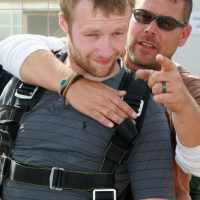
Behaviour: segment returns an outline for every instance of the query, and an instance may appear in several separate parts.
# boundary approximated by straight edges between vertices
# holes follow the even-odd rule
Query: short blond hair
[[[135,3],[135,0],[87,0],[90,1],[93,5],[93,9],[95,13],[95,10],[99,9],[104,12],[104,13],[107,17],[109,14],[123,14],[126,12],[127,6],[129,6],[133,7]],[[72,16],[72,15],[74,8],[79,1],[80,0],[59,0],[60,8],[63,13],[65,17],[65,18],[69,25],[71,24],[73,19]]]
[[[169,0],[174,3],[183,2],[184,3],[183,14],[184,19],[186,22],[190,22],[189,21],[193,7],[193,1],[191,0]]]

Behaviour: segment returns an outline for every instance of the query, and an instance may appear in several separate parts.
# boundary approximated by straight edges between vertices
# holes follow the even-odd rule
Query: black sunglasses
[[[186,25],[187,25],[187,23],[182,21],[179,21],[171,17],[167,16],[157,16],[150,12],[146,10],[142,9],[134,9],[133,12],[135,19],[139,22],[144,24],[148,24],[153,20],[155,19],[159,28],[166,30],[173,30],[177,28],[178,27],[182,27]]]

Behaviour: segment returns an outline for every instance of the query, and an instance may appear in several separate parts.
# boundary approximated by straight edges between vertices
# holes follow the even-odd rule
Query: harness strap
[[[19,127],[20,120],[24,113],[32,109],[37,102],[38,102],[40,98],[43,93],[44,89],[37,86],[34,86],[17,80],[16,84],[16,88],[14,101],[12,106],[9,105],[1,106],[0,111],[7,110],[9,110],[9,114],[8,119],[4,120],[0,120],[0,127],[1,127],[0,131],[1,139],[0,152],[5,154],[9,156],[11,152],[13,144],[14,144],[17,134]]]
[[[4,70],[2,65],[0,65],[0,94],[1,94],[5,86],[11,78],[12,76],[12,75]]]
[[[16,132],[14,131],[18,130],[18,125],[15,121],[11,120],[0,120],[0,127],[4,127],[4,129],[0,129],[1,142],[0,149],[1,154],[3,153],[7,155],[9,154],[11,147],[12,149],[13,143],[16,137]]]
[[[139,79],[135,79],[133,76],[133,72],[131,71],[126,71],[122,79],[119,89],[123,89],[124,87],[127,92],[127,93],[124,98],[124,101],[128,103],[138,114],[138,117],[136,121],[137,122],[136,126],[129,118],[127,118],[120,124],[116,127],[115,134],[112,136],[104,155],[104,160],[103,158],[102,166],[100,172],[110,172],[114,173],[114,171],[119,164],[122,163],[125,158],[127,158],[133,146],[132,147],[132,142],[138,135],[140,131],[140,127],[142,127],[143,117],[144,119],[144,113],[145,109],[143,109],[144,105],[144,100],[146,106],[147,102],[147,97],[149,96],[149,92],[147,95],[147,82]]]
[[[130,151],[132,147],[132,141],[137,137],[138,133],[138,131],[136,127],[132,121],[128,118],[126,118],[121,124],[117,126],[115,133],[111,138],[111,139],[105,153],[104,158],[100,172],[111,172],[113,173],[116,168],[125,158]]]
[[[5,161],[5,157],[2,159],[4,163],[10,162],[10,167],[6,167],[6,171],[3,172],[4,169],[2,169],[3,174],[8,174],[8,177],[12,180],[27,183],[39,185],[48,187],[53,190],[66,190],[64,189],[72,190],[91,191],[95,189],[102,188],[112,188],[114,183],[113,174],[109,173],[96,173],[80,171],[70,170],[65,169],[56,167],[51,167],[53,168],[48,167],[29,165],[21,164],[7,157],[6,156],[7,161]],[[8,172],[7,169],[11,169]]]
[[[135,125],[131,119],[127,118],[120,124],[115,127],[115,134],[112,136],[104,155],[104,157],[100,171],[101,172],[111,172],[114,174],[115,169],[128,157],[133,147],[132,142],[138,135],[141,129],[143,122],[145,111],[145,109],[150,92],[148,89],[146,81],[135,79],[133,71],[127,70],[124,74],[118,90],[126,90],[127,92],[123,100],[128,103],[133,109],[137,113],[138,117]],[[132,199],[131,188],[130,183],[128,183],[125,190],[121,193],[120,199]],[[101,199],[102,193],[97,193],[96,199]]]
[[[25,83],[22,82],[18,88],[16,90],[15,94],[16,100],[14,104],[15,107],[20,108],[27,109],[24,111],[28,111],[32,109],[37,103],[42,95],[44,91],[44,88],[43,88],[33,85]]]
[[[144,98],[145,94],[147,91],[147,82],[136,78],[134,77],[130,82],[129,87],[127,89],[127,93],[124,98],[124,101],[130,105],[133,110],[137,113],[138,117],[141,115],[143,109],[144,103]]]

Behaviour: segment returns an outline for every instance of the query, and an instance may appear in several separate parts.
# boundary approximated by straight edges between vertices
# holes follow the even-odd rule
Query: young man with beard
[[[186,0],[167,0],[163,1],[155,0],[137,0],[130,23],[127,46],[125,56],[125,61],[128,67],[132,69],[137,70],[142,68],[147,69],[160,70],[160,72],[140,72],[137,75],[147,79],[153,74],[149,81],[149,85],[152,89],[155,101],[159,103],[163,103],[171,112],[178,138],[177,153],[177,160],[184,170],[199,176],[199,165],[195,163],[199,158],[199,145],[200,143],[198,135],[200,115],[199,108],[191,96],[200,104],[200,93],[198,90],[200,82],[199,78],[192,75],[182,68],[169,61],[177,48],[184,45],[191,31],[191,27],[188,23],[192,8],[192,1]],[[104,86],[100,83],[94,82],[90,84],[91,82],[85,79],[81,79],[71,86],[66,97],[70,104],[82,112],[109,127],[113,126],[113,122],[120,123],[124,117],[134,115],[133,112],[120,98],[124,92],[119,92]],[[28,40],[23,39],[19,36],[14,39],[23,42],[29,52],[37,51],[24,60],[28,53],[24,53],[24,48],[20,44],[11,51],[15,52],[17,48],[22,48],[23,52],[20,57],[18,65],[8,65],[9,71],[16,70],[18,71],[14,74],[19,76],[19,66],[23,62],[20,72],[21,78],[25,81],[43,86],[55,91],[59,90],[59,82],[62,78],[61,72],[64,69],[61,63],[56,60],[49,52],[38,49],[45,49],[52,48],[49,41],[53,41],[60,48],[63,44],[55,39],[38,36],[25,36]],[[185,175],[176,165],[175,169],[176,191],[176,199],[190,199],[188,191],[189,184],[189,176]],[[12,58],[12,53],[10,53],[10,62],[17,60]],[[164,58],[160,56],[156,57],[157,54],[162,54],[168,58]],[[12,43],[12,38],[4,41]],[[34,58],[40,56],[43,61]],[[4,52],[10,50],[9,48],[4,48]],[[50,81],[53,73],[55,79]],[[188,87],[189,93],[183,83]],[[50,76],[45,76],[47,72]],[[180,181],[181,177],[185,181]],[[41,68],[41,62],[44,64]],[[45,54],[46,58],[42,58]]]
[[[104,189],[101,183],[104,173],[98,179],[99,172],[104,161],[104,154],[115,129],[107,128],[77,111],[70,105],[61,100],[57,92],[46,90],[38,102],[31,111],[26,113],[23,117],[12,152],[11,165],[8,178],[4,179],[2,191],[2,199],[7,200],[14,199],[18,200],[25,199],[46,199],[50,200],[59,199],[67,199],[73,200],[92,199],[91,192],[96,187],[92,184],[97,184],[98,189]],[[91,80],[96,81],[102,81],[107,85],[117,89],[125,71],[121,56],[123,52],[126,40],[132,8],[133,2],[128,0],[103,0],[99,1],[95,0],[80,0],[76,1],[72,0],[60,0],[61,12],[59,16],[59,23],[64,32],[67,32],[67,39],[68,55],[63,66],[66,70],[74,70],[73,75],[77,78],[86,77]],[[114,178],[115,182],[114,187],[117,191],[117,196],[121,195],[125,187],[131,182],[134,199],[150,199],[154,200],[165,199],[175,199],[173,187],[172,164],[170,133],[164,111],[163,107],[153,102],[152,96],[150,96],[148,102],[143,124],[144,126],[139,135],[133,142],[133,148],[127,160],[120,165],[116,170]],[[1,104],[7,103],[11,96],[16,83],[10,82],[4,90],[1,97]],[[80,177],[87,176],[94,181],[88,182],[83,179],[79,182]],[[62,79],[66,77],[65,69],[64,72]]]

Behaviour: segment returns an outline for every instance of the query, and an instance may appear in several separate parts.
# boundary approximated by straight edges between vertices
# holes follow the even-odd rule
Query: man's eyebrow
[[[97,33],[101,32],[101,29],[95,28],[89,28],[84,30],[83,29],[82,33]]]
[[[82,33],[93,32],[95,33],[96,31],[96,33],[101,32],[102,32],[102,31],[101,27],[99,27],[94,24],[87,26],[83,28]],[[113,28],[112,32],[115,31],[121,31],[128,30],[128,26],[125,24],[117,24],[116,27]]]

